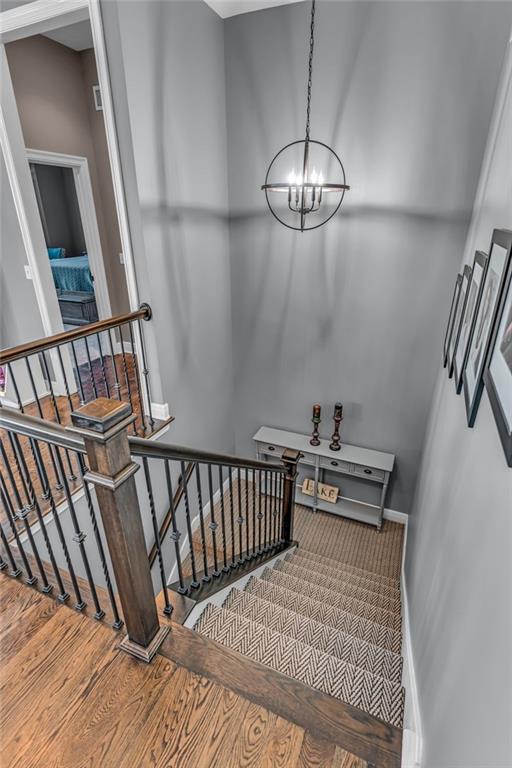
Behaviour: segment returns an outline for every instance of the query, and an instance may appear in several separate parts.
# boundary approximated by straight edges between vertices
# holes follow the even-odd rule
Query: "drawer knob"
[[[372,474],[372,470],[367,468],[365,468],[364,471],[367,474]]]
[[[275,447],[270,445],[268,447],[269,452],[270,451],[274,451],[275,449]]]
[[[331,465],[334,466],[338,466],[338,462],[333,460],[332,462],[331,460]]]

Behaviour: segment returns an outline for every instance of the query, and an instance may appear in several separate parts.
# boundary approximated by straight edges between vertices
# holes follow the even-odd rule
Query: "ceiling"
[[[223,18],[276,6],[288,4],[294,2],[300,2],[304,0],[204,0],[217,14]]]
[[[43,34],[45,36],[70,48],[76,51],[80,51],[93,48],[93,41],[91,27],[89,21],[85,20],[68,26],[62,27]]]

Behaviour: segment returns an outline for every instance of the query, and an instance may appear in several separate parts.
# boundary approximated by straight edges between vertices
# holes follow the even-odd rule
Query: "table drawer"
[[[385,476],[385,472],[382,470],[362,465],[354,464],[352,466],[352,472],[363,477],[372,478],[376,480],[384,480]]]
[[[258,452],[266,455],[273,456],[277,459],[280,459],[284,451],[284,447],[279,446],[269,443],[258,442]]]
[[[320,467],[323,469],[330,469],[334,471],[339,471],[350,472],[351,470],[349,463],[339,459],[333,457],[333,458],[320,457]]]

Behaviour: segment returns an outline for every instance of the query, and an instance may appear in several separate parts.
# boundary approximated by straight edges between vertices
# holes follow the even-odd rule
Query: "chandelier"
[[[281,149],[273,158],[266,173],[265,182],[262,186],[270,211],[278,221],[288,228],[300,231],[315,229],[321,226],[334,216],[341,205],[346,190],[351,189],[346,183],[345,173],[342,162],[334,150],[326,144],[310,138],[310,115],[314,42],[315,10],[316,0],[312,0],[311,7],[310,35],[305,139],[291,142]]]

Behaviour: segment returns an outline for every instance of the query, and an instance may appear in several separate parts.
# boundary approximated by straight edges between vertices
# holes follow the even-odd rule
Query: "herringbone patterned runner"
[[[297,565],[302,565],[310,569],[330,576],[343,578],[348,575],[353,579],[358,579],[367,588],[375,591],[400,595],[400,588],[399,581],[394,579],[340,563],[332,560],[324,560],[300,547],[285,556],[285,560],[292,561]]]
[[[284,674],[356,707],[363,709],[370,714],[398,727],[403,724],[404,690],[398,684],[377,676],[328,654],[285,636],[224,609],[210,604],[203,612],[196,626],[198,632]]]

